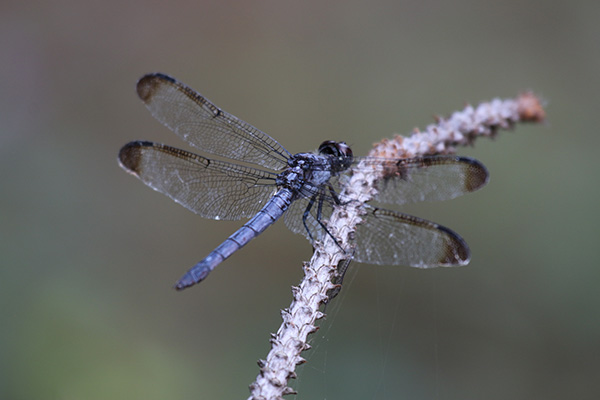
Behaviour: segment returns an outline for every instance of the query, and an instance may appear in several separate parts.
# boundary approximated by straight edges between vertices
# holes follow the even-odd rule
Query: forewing
[[[155,118],[172,130],[189,144],[203,151],[236,160],[252,163],[276,170],[283,169],[290,154],[275,140],[265,133],[247,123],[220,109],[207,99],[192,89],[170,77],[166,75],[157,73],[144,76],[137,82],[137,93]]]
[[[429,268],[441,266],[456,266],[468,264],[470,257],[470,252],[467,244],[459,235],[449,229],[429,221],[404,214],[382,209],[367,207],[362,223],[357,226],[356,235],[356,247],[354,259],[359,262],[382,265],[402,265],[423,268]]]
[[[139,178],[148,186],[168,196],[185,207],[203,217],[213,219],[234,220],[255,215],[275,193],[275,174],[243,166],[208,159],[186,151],[156,143],[137,140],[126,145],[119,151],[119,160],[123,169]]]
[[[405,204],[423,201],[439,201],[451,199],[479,189],[487,183],[489,175],[485,166],[475,159],[457,156],[433,156],[406,159],[392,160],[373,158],[363,158],[357,167],[368,173],[376,174],[376,184],[377,194],[373,200],[384,203]]]

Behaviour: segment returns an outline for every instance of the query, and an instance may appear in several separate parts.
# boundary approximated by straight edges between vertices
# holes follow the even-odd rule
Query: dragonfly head
[[[341,169],[345,169],[349,168],[353,160],[353,153],[350,147],[344,142],[339,142],[328,140],[330,141],[325,141],[320,145],[318,150],[319,154],[332,157],[340,164]]]

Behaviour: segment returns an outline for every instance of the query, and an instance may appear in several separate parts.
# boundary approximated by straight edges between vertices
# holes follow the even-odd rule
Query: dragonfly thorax
[[[319,155],[312,153],[299,153],[292,156],[288,161],[289,167],[278,175],[276,181],[277,185],[281,187],[285,187],[296,193],[304,192],[308,191],[311,192],[327,183],[332,176],[336,173],[335,168],[332,164],[331,158],[323,155]]]
[[[288,163],[288,168],[278,175],[276,185],[286,187],[296,193],[306,192],[313,192],[329,182],[332,177],[337,175],[349,168],[353,160],[353,152],[345,142],[325,141],[319,147],[318,154],[312,153],[298,153],[289,158]]]

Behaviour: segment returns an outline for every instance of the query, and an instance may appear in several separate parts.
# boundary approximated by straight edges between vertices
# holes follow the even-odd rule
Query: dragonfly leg
[[[315,202],[318,198],[316,218],[317,223],[321,226],[324,231],[331,237],[339,248],[343,250],[338,242],[335,238],[330,232],[322,221],[322,209],[324,198],[319,194],[321,193],[316,193],[311,197],[305,210],[302,218],[303,224],[309,236],[310,241],[313,242],[314,238],[306,222],[309,215],[313,207]]]
[[[346,204],[342,204],[340,200],[331,183],[328,184],[328,189],[330,194],[336,205],[344,205]]]
[[[334,241],[337,246],[343,251],[343,249],[337,240],[331,233],[328,229],[326,225],[322,222],[322,208],[324,200],[324,196],[319,196],[316,219],[319,224],[324,230]],[[332,191],[332,188],[330,188],[330,191]],[[334,197],[334,201],[336,201],[335,199]]]
[[[316,199],[318,194],[314,194],[311,198],[303,214],[302,221],[305,228],[309,236],[311,243],[314,239],[308,226],[306,222],[312,208]]]
[[[347,270],[351,262],[352,257],[347,258],[349,259],[344,259],[339,262],[337,267],[335,276],[332,282],[335,286],[335,287],[327,292],[327,300],[325,301],[326,305],[334,298],[338,295],[342,288],[343,280],[345,276]]]

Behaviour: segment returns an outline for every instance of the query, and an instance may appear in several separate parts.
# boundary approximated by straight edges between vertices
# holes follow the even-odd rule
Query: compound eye
[[[329,155],[333,156],[337,158],[349,158],[353,157],[353,153],[351,149],[345,142],[325,141],[320,145],[319,149],[319,153],[325,155]]]
[[[329,140],[330,141],[325,141],[319,146],[318,151],[320,154],[327,155],[339,156],[340,155],[337,142]]]
[[[340,155],[346,158],[351,158],[353,157],[353,153],[350,147],[344,142],[338,142],[336,147],[339,155]]]

